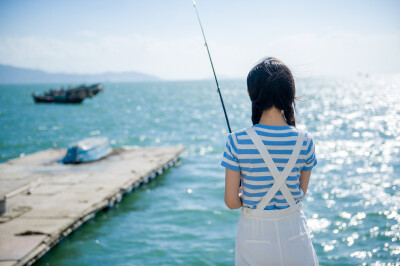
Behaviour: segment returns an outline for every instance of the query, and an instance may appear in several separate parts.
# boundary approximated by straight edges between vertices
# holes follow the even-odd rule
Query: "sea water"
[[[186,148],[177,166],[166,171],[151,182],[136,189],[110,210],[101,212],[63,240],[40,260],[38,265],[234,265],[234,243],[239,210],[229,210],[224,203],[224,169],[220,165],[227,134],[226,126],[216,89],[212,81],[129,83],[104,83],[104,92],[77,105],[53,104],[34,104],[30,93],[40,93],[52,87],[57,88],[62,84],[0,85],[0,162],[48,148],[66,147],[71,142],[93,136],[107,136],[114,147],[131,146],[158,146],[183,144]],[[298,127],[306,129],[314,136],[318,163],[313,170],[304,206],[315,249],[321,265],[349,265],[400,262],[400,229],[399,224],[400,188],[400,76],[358,76],[353,78],[339,79],[310,78],[297,80],[297,95],[302,97],[297,103],[296,120]],[[221,81],[221,87],[232,129],[237,130],[251,125],[251,108],[244,81]]]

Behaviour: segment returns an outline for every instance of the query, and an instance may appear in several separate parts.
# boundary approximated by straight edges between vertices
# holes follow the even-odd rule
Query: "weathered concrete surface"
[[[89,219],[93,217],[96,212],[110,206],[121,199],[124,193],[128,193],[142,182],[147,182],[175,163],[179,156],[185,149],[181,146],[175,147],[139,148],[131,150],[119,150],[114,152],[112,156],[93,163],[73,165],[64,165],[58,162],[66,154],[66,149],[52,149],[38,152],[0,164],[0,198],[5,196],[7,212],[0,217],[0,266],[7,265],[21,265],[30,264],[38,259],[63,238]]]

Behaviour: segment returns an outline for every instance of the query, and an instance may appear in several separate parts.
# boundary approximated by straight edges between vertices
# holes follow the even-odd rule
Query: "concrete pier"
[[[181,146],[173,147],[141,148],[114,150],[112,155],[96,162],[73,165],[65,165],[58,162],[66,153],[66,149],[51,149],[38,152],[0,164],[0,204],[5,208],[5,212],[0,217],[0,266],[7,265],[29,265],[37,260],[62,239],[88,220],[94,217],[97,212],[105,208],[111,207],[122,198],[124,194],[130,192],[144,182],[148,182],[176,162],[179,156],[185,149]]]

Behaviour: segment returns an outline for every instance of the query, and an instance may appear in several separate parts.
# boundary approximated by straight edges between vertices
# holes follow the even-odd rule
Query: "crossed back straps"
[[[296,163],[298,157],[305,137],[304,132],[298,129],[298,137],[295,146],[288,162],[282,172],[279,171],[272,159],[267,149],[262,141],[255,131],[256,130],[252,127],[245,130],[255,145],[272,175],[275,181],[273,185],[266,194],[257,205],[256,209],[264,209],[279,190],[281,191],[283,196],[291,207],[296,204],[294,197],[285,183],[288,177]]]

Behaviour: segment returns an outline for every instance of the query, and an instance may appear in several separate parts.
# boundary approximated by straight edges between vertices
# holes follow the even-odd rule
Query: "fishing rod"
[[[219,95],[223,109],[225,116],[227,124],[229,131],[229,133],[232,133],[228,117],[226,111],[225,107],[221,93],[219,86],[219,85],[215,71],[211,56],[208,45],[206,39],[204,31],[202,25],[197,8],[195,0],[193,0],[193,5],[195,9],[200,27],[202,32],[203,37],[208,54],[212,69],[216,84],[217,88],[217,91]]]

